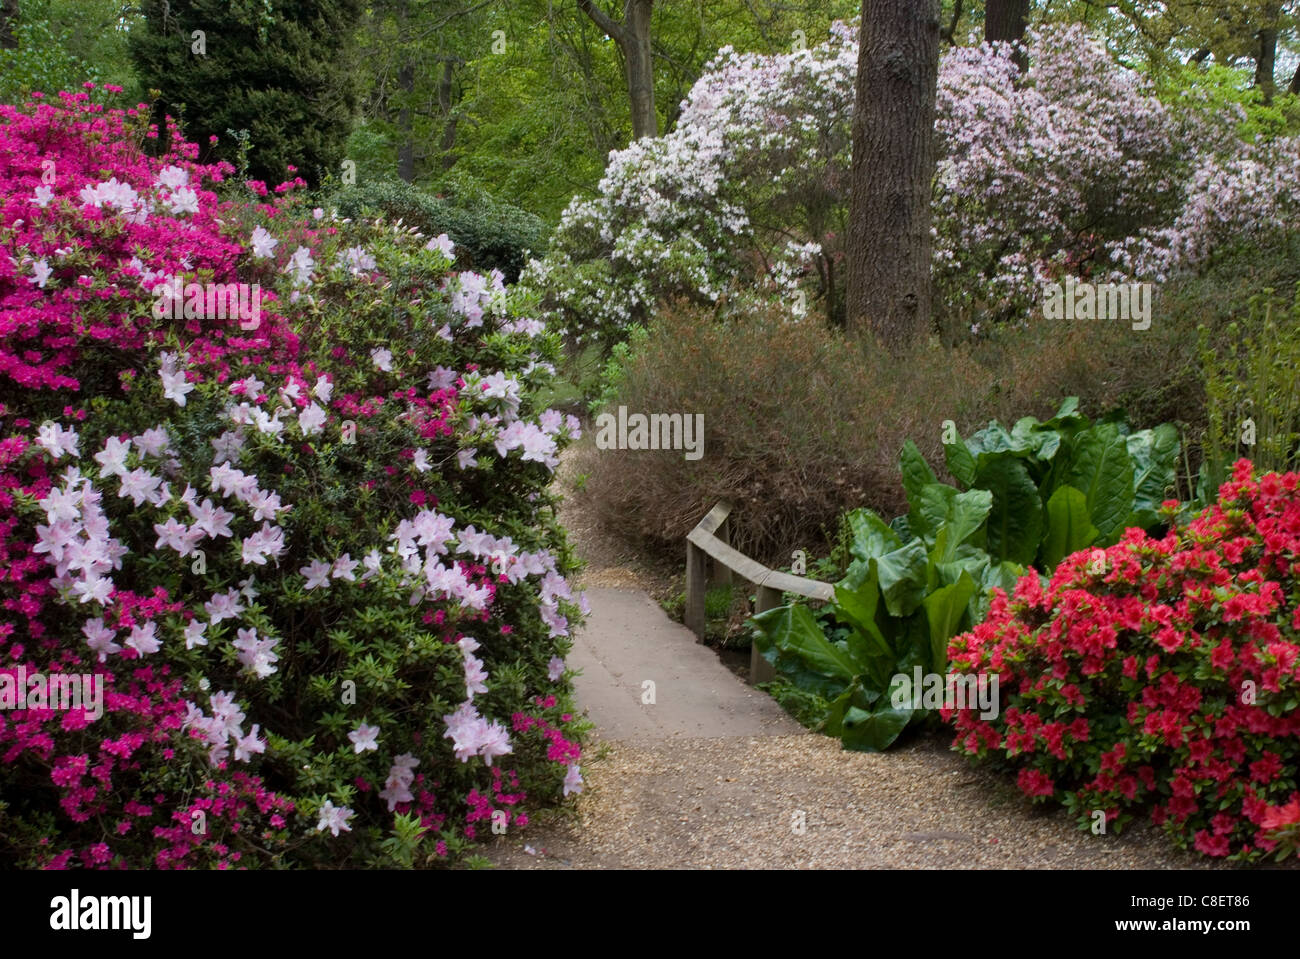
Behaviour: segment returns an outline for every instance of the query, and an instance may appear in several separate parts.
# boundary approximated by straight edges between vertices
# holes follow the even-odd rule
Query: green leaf
[[[922,602],[929,626],[931,671],[938,673],[947,673],[947,648],[949,640],[958,633],[958,628],[967,610],[967,604],[977,591],[977,584],[967,571],[963,571],[957,583],[941,587],[928,595]]]
[[[850,512],[846,517],[852,536],[850,551],[855,557],[864,561],[887,554],[901,545],[902,541],[894,530],[870,509],[862,508]]]
[[[930,564],[923,540],[915,539],[906,545],[875,560],[877,577],[887,610],[892,616],[901,617],[909,615],[915,611],[928,591],[928,573]]]
[[[904,443],[900,456],[900,467],[903,485],[909,506],[909,515],[912,530],[917,533],[923,532],[918,527],[916,518],[920,503],[922,491],[928,486],[939,481],[913,441],[909,439]]]
[[[806,606],[798,603],[762,612],[751,619],[756,631],[754,640],[762,654],[773,648],[784,657],[793,657],[811,672],[847,683],[852,681],[858,670],[850,655],[844,650],[827,640],[822,629]]]
[[[842,721],[841,740],[845,748],[856,751],[878,752],[887,749],[905,729],[915,712],[909,707],[895,708],[886,700],[886,704],[870,712],[851,705],[847,710]]]
[[[953,501],[958,492],[956,488],[937,482],[930,482],[925,485],[914,498],[909,496],[913,511],[909,515],[909,527],[913,534],[922,537],[928,546],[933,546],[938,532],[944,527],[951,512]]]
[[[975,459],[963,440],[959,438],[953,443],[944,445],[946,466],[955,479],[968,488],[974,480],[976,469]]]
[[[1017,459],[1007,457],[987,461],[977,474],[974,486],[991,491],[992,505],[987,521],[987,550],[994,559],[1011,561],[1026,565],[1032,562],[1037,554],[1043,523],[1043,509],[1038,490],[1029,474],[1025,464]]]
[[[1076,437],[1074,456],[1065,482],[1082,491],[1086,497],[1089,517],[1104,542],[1119,530],[1134,506],[1134,475],[1125,437],[1121,435],[1118,425],[1113,423],[1100,423]]]
[[[968,542],[982,528],[992,509],[993,497],[991,491],[984,489],[972,489],[957,495],[952,501],[952,509],[948,517],[947,528],[951,531],[948,547],[951,551]]]
[[[1172,424],[1164,423],[1153,429],[1136,432],[1126,437],[1126,447],[1134,468],[1134,510],[1138,512],[1147,511],[1156,512],[1169,494],[1166,489],[1175,484],[1180,442],[1178,431]]]
[[[1087,428],[1089,424],[1088,418],[1078,412],[1079,398],[1075,396],[1070,396],[1065,399],[1056,413],[1052,418],[1040,424],[1039,428],[1053,430],[1070,434],[1081,428]]]
[[[1039,559],[1044,571],[1051,571],[1067,556],[1094,543],[1100,531],[1091,523],[1086,496],[1073,486],[1066,485],[1058,488],[1050,497],[1047,504],[1047,529],[1039,553]]]
[[[889,527],[897,536],[900,544],[911,540],[915,535],[912,531],[908,515],[903,514],[896,517],[889,522]]]
[[[931,533],[925,538],[935,562],[946,562],[951,560],[956,550],[979,532],[992,506],[992,496],[988,490],[974,489],[959,493],[955,488],[941,484],[931,484],[922,491],[920,512]]]
[[[833,612],[837,619],[856,630],[859,636],[849,638],[847,644],[855,660],[865,662],[872,656],[894,657],[894,652],[876,622],[876,617],[880,596],[875,564],[871,562],[866,580],[854,589],[842,583],[835,586],[835,604]],[[862,642],[860,647],[855,639]]]

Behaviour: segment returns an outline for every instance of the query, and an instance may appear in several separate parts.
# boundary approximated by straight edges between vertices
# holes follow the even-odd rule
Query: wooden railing
[[[686,557],[686,598],[684,621],[701,643],[705,640],[705,597],[708,584],[706,557],[713,560],[714,574],[713,583],[730,584],[733,574],[757,587],[756,614],[781,605],[781,593],[790,593],[827,602],[834,597],[833,585],[769,569],[731,547],[728,526],[731,505],[720,501],[687,536]],[[775,676],[771,667],[759,654],[756,644],[751,651],[750,684],[766,681]]]

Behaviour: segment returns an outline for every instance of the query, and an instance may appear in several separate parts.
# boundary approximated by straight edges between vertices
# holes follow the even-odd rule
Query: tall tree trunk
[[[623,56],[631,114],[633,140],[657,135],[658,129],[654,98],[653,65],[651,43],[651,19],[654,0],[626,0],[623,21],[615,21],[593,4],[591,0],[578,0],[578,6],[603,32],[617,43]]]
[[[1027,65],[1027,59],[1022,45],[1028,12],[1028,0],[986,0],[985,15],[985,42],[1002,41],[1016,43],[1016,49],[1013,58],[1023,73]]]
[[[458,119],[453,111],[452,92],[455,61],[449,57],[443,62],[443,71],[438,89],[439,107],[443,117],[444,127],[439,145],[440,161],[443,171],[449,170],[454,164],[456,159],[451,152],[455,142]]]
[[[415,173],[414,144],[411,103],[413,97],[415,68],[409,61],[401,67],[398,77],[398,84],[402,94],[402,105],[399,112],[398,125],[401,135],[398,153],[397,171],[400,178],[407,183],[413,182]]]
[[[0,0],[0,49],[17,49],[18,46],[16,32],[19,22],[19,9],[18,0]]]
[[[654,95],[653,67],[651,45],[651,17],[653,0],[628,0],[624,20],[629,34],[628,41],[623,48],[633,127],[633,139],[656,136],[658,132]]]
[[[397,169],[398,175],[404,182],[413,183],[415,172],[413,125],[412,120],[412,103],[414,91],[415,67],[411,60],[412,52],[408,49],[398,75],[398,85],[401,92],[401,106],[399,111],[398,126],[402,138],[398,148]],[[399,36],[405,39],[408,35],[408,7],[407,0],[401,0],[399,7]]]
[[[1300,65],[1298,65],[1296,70],[1293,74],[1292,78],[1288,86],[1288,92],[1294,95],[1300,95]]]
[[[939,0],[864,0],[853,121],[852,172],[848,245],[847,324],[850,330],[868,328],[896,351],[923,332],[931,320],[931,188],[935,165],[934,120],[939,48]]]
[[[1258,47],[1254,85],[1260,88],[1263,93],[1265,103],[1271,103],[1275,90],[1276,53],[1278,40],[1277,19],[1277,9],[1267,11],[1271,16],[1270,20],[1258,33]]]

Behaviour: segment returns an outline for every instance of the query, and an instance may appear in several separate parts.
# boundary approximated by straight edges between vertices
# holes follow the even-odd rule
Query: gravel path
[[[833,868],[924,868],[1169,869],[1212,868],[1202,856],[1175,851],[1163,834],[1143,822],[1117,836],[1096,836],[1076,828],[1063,811],[1035,808],[1005,778],[974,769],[936,740],[926,739],[881,755],[843,751],[836,739],[805,736],[693,738],[656,743],[611,743],[604,757],[583,767],[590,781],[573,814],[521,837],[501,837],[490,849],[490,859],[508,868]]]

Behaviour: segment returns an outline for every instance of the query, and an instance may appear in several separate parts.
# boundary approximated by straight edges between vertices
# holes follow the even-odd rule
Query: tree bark
[[[1013,58],[1023,73],[1027,66],[1027,60],[1022,43],[1025,32],[1028,12],[1028,0],[987,0],[985,10],[985,42],[1003,41],[1017,44]]]
[[[933,134],[939,46],[939,0],[864,0],[853,121],[852,174],[848,248],[847,327],[852,330],[870,329],[894,352],[926,330],[931,318],[931,188],[935,164]]]
[[[403,99],[399,112],[398,123],[402,138],[398,150],[397,172],[399,177],[407,183],[413,182],[415,173],[414,144],[411,103],[414,91],[414,65],[408,62],[399,69],[398,83]]]
[[[0,49],[17,49],[18,45],[15,31],[19,23],[19,7],[18,0],[0,0]]]
[[[439,106],[444,122],[443,133],[439,144],[440,162],[444,171],[448,170],[454,165],[456,158],[451,152],[455,142],[458,119],[453,110],[452,94],[455,61],[450,58],[444,60],[443,71],[438,90]]]
[[[623,56],[630,107],[634,141],[646,136],[657,136],[658,129],[654,98],[653,64],[651,42],[651,19],[654,0],[626,0],[623,21],[615,21],[593,4],[591,0],[578,0],[578,7],[608,36],[617,43]]]
[[[1294,95],[1300,95],[1300,65],[1298,65],[1288,86],[1288,92]]]
[[[1265,104],[1271,103],[1275,90],[1276,51],[1279,31],[1274,27],[1268,27],[1259,31],[1259,43],[1254,80],[1254,85],[1262,90]]]
[[[415,173],[414,140],[411,103],[414,94],[415,67],[411,59],[413,53],[408,49],[405,61],[399,70],[398,83],[402,99],[398,120],[398,125],[402,138],[398,148],[397,172],[400,179],[408,183],[413,182]],[[408,7],[407,0],[401,0],[398,13],[400,29],[399,35],[404,38],[408,36]]]
[[[1265,104],[1271,103],[1276,89],[1275,82],[1276,58],[1279,35],[1279,21],[1281,14],[1281,3],[1276,0],[1263,8],[1257,35],[1256,68],[1254,78],[1254,85],[1262,90]]]

